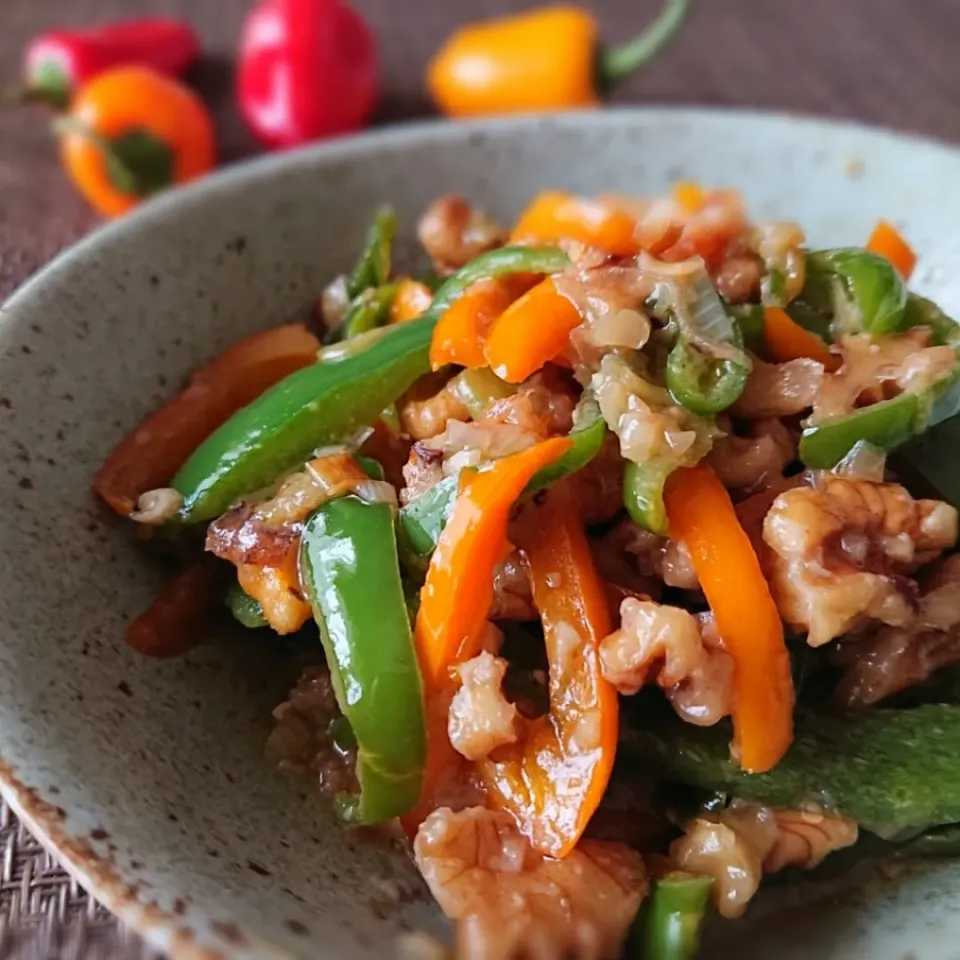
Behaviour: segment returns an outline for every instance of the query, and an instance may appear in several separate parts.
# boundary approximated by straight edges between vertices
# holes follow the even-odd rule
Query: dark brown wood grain
[[[691,0],[692,13],[680,36],[658,60],[615,92],[613,102],[739,105],[851,117],[948,139],[960,139],[960,58],[956,54],[960,31],[960,2],[952,0],[824,0]],[[0,115],[0,299],[55,253],[97,223],[63,177],[44,114],[37,109]],[[123,15],[150,13],[189,15],[203,36],[209,54],[193,78],[217,117],[222,157],[227,162],[255,150],[233,105],[231,60],[247,0],[0,0],[0,63],[13,81],[20,50],[32,34],[55,25],[92,23]],[[384,94],[379,120],[387,123],[430,114],[421,79],[430,54],[449,32],[465,20],[532,5],[507,0],[353,0],[370,20],[381,40]],[[592,5],[610,42],[626,38],[657,10],[661,0],[596,0]]]

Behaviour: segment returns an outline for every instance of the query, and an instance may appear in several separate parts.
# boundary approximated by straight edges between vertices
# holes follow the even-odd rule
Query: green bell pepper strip
[[[396,284],[384,284],[379,286],[366,288],[351,303],[341,325],[341,338],[347,340],[380,326],[387,318],[396,295],[397,288]]]
[[[235,620],[245,627],[251,629],[258,629],[268,625],[261,606],[259,602],[244,591],[237,583],[233,583],[228,591],[225,602]]]
[[[335,809],[349,823],[378,823],[403,814],[418,801],[422,789],[426,751],[426,733],[422,686],[398,564],[393,512],[387,503],[369,503],[353,495],[324,503],[308,520],[301,537],[300,564],[302,585],[317,622],[338,705],[354,733],[358,750],[356,770],[360,794],[338,796]]]
[[[799,442],[799,456],[806,466],[819,469],[833,468],[860,441],[866,441],[888,452],[921,435],[928,429],[960,412],[960,368],[919,393],[908,393],[858,409],[849,414],[830,418],[805,428]]]
[[[960,706],[929,705],[908,709],[876,709],[848,715],[817,715],[802,710],[797,714],[794,740],[784,758],[770,771],[763,774],[747,774],[729,757],[730,729],[726,722],[707,728],[693,727],[658,706],[658,710],[632,718],[631,725],[622,730],[618,755],[634,762],[649,762],[668,778],[710,791],[718,790],[749,801],[797,809],[811,804],[836,812],[884,838],[960,821]]]
[[[477,368],[475,369],[465,369],[450,381],[447,386],[449,391],[466,407],[472,418],[477,419],[497,400],[505,399],[516,394],[517,390],[516,386],[501,379],[489,368]]]
[[[734,305],[726,304],[726,310],[738,326],[743,345],[754,353],[763,354],[765,345],[764,338],[764,306],[760,304],[738,304]]]
[[[429,348],[436,320],[469,285],[485,278],[517,273],[554,273],[569,264],[569,258],[555,247],[507,246],[481,255],[448,279],[436,295],[428,312],[418,319],[381,330],[368,348],[353,352],[335,362],[321,363],[298,371],[281,381],[219,427],[188,459],[171,484],[185,498],[178,522],[193,523],[214,519],[242,496],[269,486],[278,477],[304,463],[317,448],[343,439],[376,419],[384,409],[430,369]]]
[[[902,331],[907,300],[907,289],[902,277],[894,266],[885,258],[861,248],[839,248],[811,252],[807,255],[805,284],[799,298],[819,312],[832,314],[834,334],[864,332],[880,338]],[[839,305],[835,297],[839,291],[845,298],[847,304]]]
[[[713,878],[676,871],[653,881],[650,893],[637,915],[630,938],[630,954],[640,960],[694,960],[699,949],[701,924],[707,912],[714,883]]]
[[[683,407],[700,416],[711,416],[731,406],[742,394],[751,370],[748,358],[744,355],[743,360],[718,359],[705,356],[700,349],[681,337],[668,355],[666,367],[666,385],[673,399]]]
[[[668,521],[663,496],[664,489],[667,479],[676,467],[657,462],[638,464],[626,460],[624,470],[624,504],[631,520],[645,530],[661,536],[666,536],[668,532]]]
[[[924,325],[931,330],[933,344],[948,345],[960,350],[960,326],[932,301],[915,293],[909,293],[905,309],[904,330]]]
[[[368,288],[385,284],[389,277],[392,252],[392,245],[396,232],[396,216],[390,208],[384,207],[377,211],[367,233],[364,248],[357,263],[347,278],[347,291],[351,301]]]
[[[687,409],[701,416],[710,416],[732,405],[742,393],[751,369],[751,362],[743,350],[743,342],[739,325],[726,309],[709,276],[703,271],[691,286],[692,301],[689,305],[689,314],[677,313],[680,331],[677,341],[667,358],[666,371],[666,385],[675,401]],[[702,346],[695,342],[698,338],[707,344],[712,343],[734,349],[735,356],[725,358],[707,355]]]
[[[418,557],[427,557],[432,553],[451,514],[458,493],[459,477],[446,478],[399,511],[399,522],[405,541]],[[573,429],[568,436],[573,445],[560,459],[536,473],[525,489],[524,496],[529,496],[580,470],[596,456],[602,446],[607,426],[598,413],[598,419],[593,419]]]

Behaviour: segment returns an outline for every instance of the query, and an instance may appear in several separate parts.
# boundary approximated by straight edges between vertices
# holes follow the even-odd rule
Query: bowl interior
[[[258,638],[231,632],[175,663],[143,660],[122,645],[124,627],[153,597],[164,576],[137,548],[128,528],[107,515],[89,494],[90,477],[123,433],[177,388],[187,371],[251,331],[304,315],[325,282],[354,258],[370,213],[381,201],[394,204],[404,225],[400,256],[412,257],[414,218],[436,194],[457,190],[506,220],[541,187],[656,194],[681,177],[743,189],[757,218],[790,217],[803,223],[813,244],[860,243],[881,214],[901,225],[922,252],[958,223],[960,158],[947,148],[853,127],[796,119],[695,111],[649,110],[469,125],[412,127],[246,165],[159,201],[81,244],[42,273],[3,308],[0,326],[0,489],[5,509],[0,538],[4,575],[0,583],[0,776],[5,794],[106,903],[163,947],[183,956],[387,957],[395,934],[410,927],[444,930],[403,855],[362,832],[336,829],[310,783],[277,774],[263,756],[271,712],[295,677],[295,665]],[[756,927],[742,955],[810,956],[943,957],[957,927],[947,891],[958,873],[947,869],[886,892],[796,916],[785,942],[783,915],[723,928],[717,954]]]

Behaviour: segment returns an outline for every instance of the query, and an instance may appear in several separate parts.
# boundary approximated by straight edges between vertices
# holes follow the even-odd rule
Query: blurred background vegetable
[[[368,24],[342,0],[267,0],[252,9],[244,24],[237,61],[237,91],[241,113],[252,132],[269,147],[291,147],[324,137],[359,130],[369,119],[378,101],[378,72],[376,42]]]
[[[5,98],[11,102],[42,102],[58,109],[65,109],[80,86],[109,69],[122,66],[140,65],[172,77],[181,77],[197,60],[201,51],[200,38],[187,22],[166,18],[146,18],[125,20],[86,29],[52,30],[38,36],[28,44],[24,54],[24,79],[22,88],[8,91]]]
[[[571,5],[557,5],[462,27],[450,37],[430,63],[427,80],[432,97],[439,109],[447,115],[458,117],[543,110],[573,109],[597,105],[608,87],[638,69],[655,55],[683,22],[688,0],[668,0],[654,23],[629,43],[605,51],[598,47],[599,26],[594,16],[586,9]]]
[[[84,87],[73,101],[69,114],[55,121],[55,131],[60,135],[62,160],[71,178],[92,206],[105,216],[114,217],[124,213],[144,199],[169,186],[184,183],[209,171],[215,164],[214,131],[208,112],[199,97],[179,82],[143,67],[124,67],[106,72]]]

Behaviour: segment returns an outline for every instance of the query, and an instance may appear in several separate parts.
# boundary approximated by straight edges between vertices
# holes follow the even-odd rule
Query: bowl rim
[[[383,151],[427,141],[441,146],[480,135],[520,133],[544,126],[597,128],[678,120],[693,124],[731,123],[753,127],[788,124],[820,132],[852,135],[865,138],[865,151],[896,143],[941,154],[960,161],[960,145],[941,139],[844,118],[818,116],[811,113],[733,107],[652,105],[527,114],[453,122],[436,118],[400,124],[278,153],[269,153],[237,161],[195,181],[161,195],[119,219],[101,225],[60,252],[23,283],[0,306],[0,333],[12,319],[10,314],[30,310],[33,297],[44,288],[57,283],[61,272],[95,251],[124,242],[186,207],[238,185],[281,175],[286,170],[318,162]],[[4,759],[0,743],[0,795],[24,825],[76,881],[152,947],[186,960],[220,956],[214,951],[189,941],[174,914],[140,900],[136,891],[83,840],[62,827],[64,812],[53,800],[26,786]],[[288,957],[287,952],[261,940],[250,957]]]

